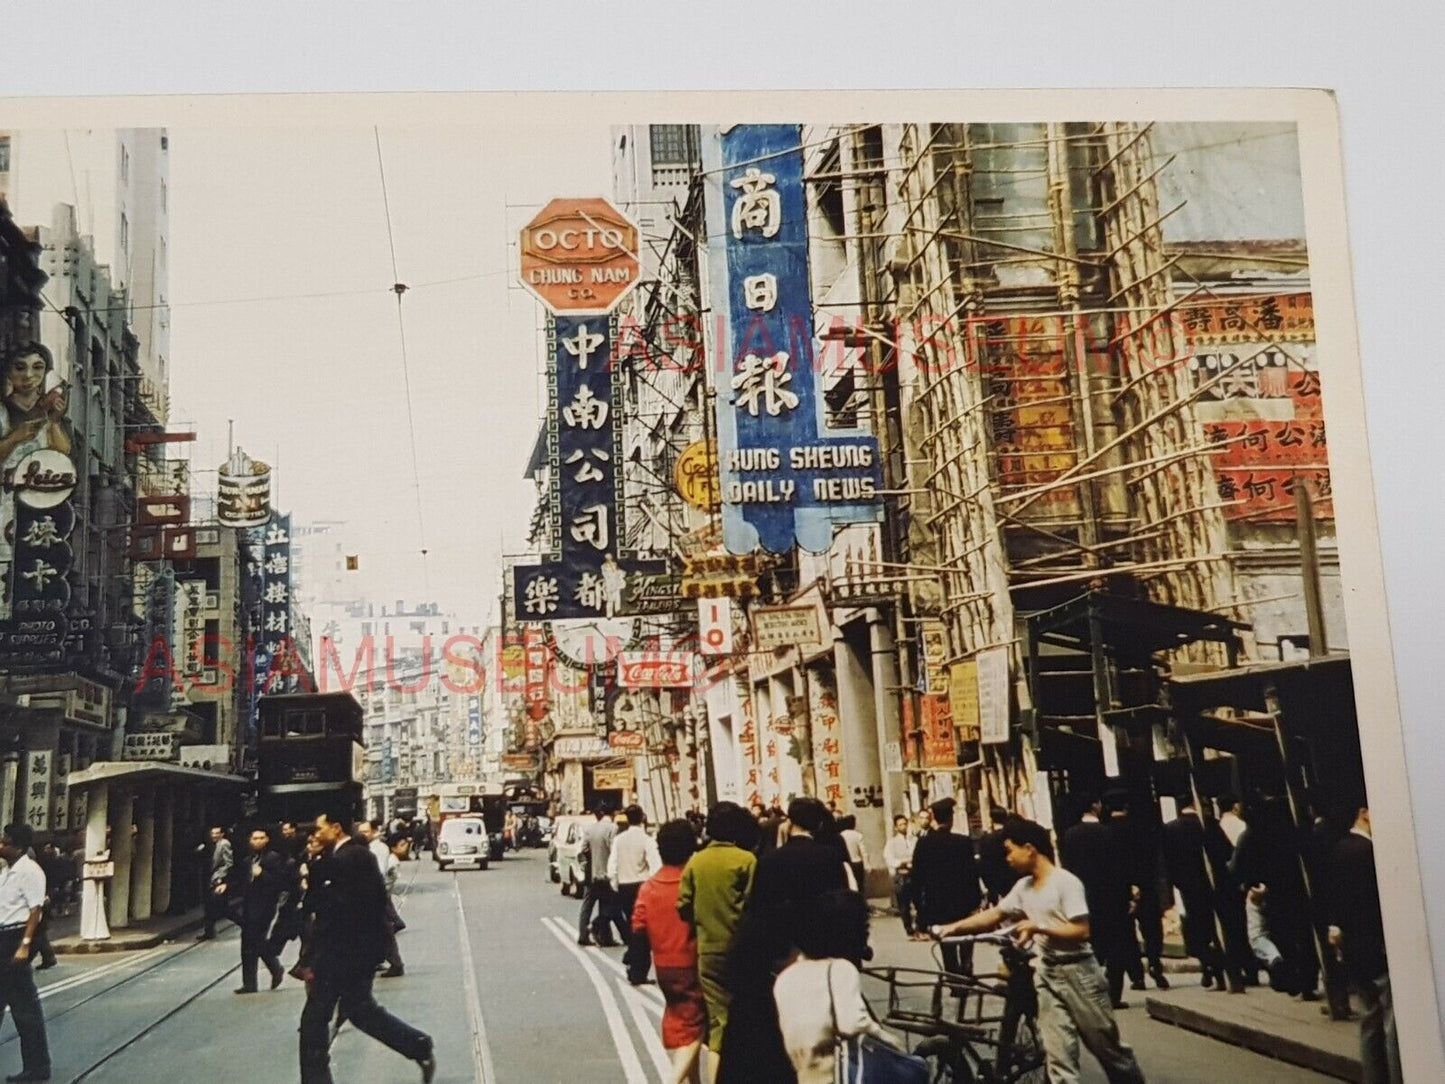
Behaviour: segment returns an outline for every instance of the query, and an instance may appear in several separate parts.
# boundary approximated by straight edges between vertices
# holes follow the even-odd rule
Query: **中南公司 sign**
[[[558,316],[548,322],[548,382],[547,459],[552,480],[548,501],[548,551],[541,564],[512,566],[516,618],[524,622],[620,616],[629,612],[627,590],[631,577],[663,571],[662,562],[633,562],[623,550],[619,495],[621,432],[617,417],[616,368],[612,357],[616,328],[611,318]]]
[[[718,399],[718,463],[724,542],[731,553],[749,553],[759,545],[773,553],[785,552],[795,545],[816,553],[829,549],[835,524],[879,519],[882,481],[877,441],[864,430],[830,429],[825,422],[814,340],[814,317],[809,269],[807,207],[799,129],[796,125],[736,125],[723,131],[713,152],[719,155],[709,208],[709,235],[724,238],[722,266],[714,265],[715,281],[726,281],[728,369],[714,374]]]

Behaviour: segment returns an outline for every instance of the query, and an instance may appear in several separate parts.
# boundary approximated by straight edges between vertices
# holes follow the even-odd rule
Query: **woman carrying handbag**
[[[801,954],[778,975],[773,989],[784,1043],[799,1084],[928,1084],[926,1063],[899,1050],[900,1043],[876,1021],[862,996],[858,965],[867,946],[868,911],[862,896],[853,892],[831,892],[820,897],[808,921],[800,923],[796,939]]]

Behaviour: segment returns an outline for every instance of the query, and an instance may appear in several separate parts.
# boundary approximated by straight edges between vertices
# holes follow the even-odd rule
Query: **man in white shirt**
[[[1048,1078],[1052,1084],[1073,1084],[1079,1080],[1079,1040],[1099,1061],[1110,1084],[1144,1084],[1145,1078],[1132,1051],[1121,1039],[1104,973],[1090,947],[1090,921],[1084,884],[1072,873],[1054,865],[1052,844],[1047,830],[1037,823],[1019,820],[1005,824],[1004,841],[1007,862],[1022,877],[997,905],[954,923],[933,927],[932,933],[942,937],[975,934],[992,930],[1010,920],[1017,920],[1011,934],[1022,949],[1036,942],[1041,956],[1033,971],[1039,1003],[1038,1023],[1047,1063]]]
[[[42,914],[46,894],[45,873],[28,853],[33,843],[33,832],[29,825],[21,823],[7,826],[0,840],[0,856],[7,864],[0,876],[0,1017],[7,1006],[11,1009],[20,1039],[23,1068],[21,1072],[7,1076],[6,1081],[45,1081],[50,1079],[50,1061],[43,1013],[30,962],[31,949]]]
[[[909,831],[909,821],[907,815],[899,814],[894,817],[894,833],[885,845],[884,860],[893,884],[895,903],[909,939],[919,936],[915,922],[916,903],[911,884],[912,859],[916,841]]]
[[[1230,793],[1220,797],[1219,802],[1221,813],[1219,820],[1219,825],[1232,846],[1237,846],[1240,838],[1247,826],[1243,816],[1243,806],[1239,799]]]
[[[628,931],[627,946],[623,961],[627,968],[628,978],[633,985],[645,984],[650,966],[650,952],[640,939],[631,935],[631,916],[640,888],[644,882],[662,867],[655,840],[646,830],[644,811],[634,803],[624,811],[627,826],[613,840],[608,860],[607,877],[617,894],[617,903]]]
[[[386,969],[379,973],[382,978],[399,977],[404,974],[404,965],[397,946],[395,934],[402,925],[391,896],[391,888],[395,882],[395,876],[390,874],[391,866],[395,859],[374,822],[364,821],[358,825],[358,833],[366,843],[373,857],[376,861],[384,882],[388,889],[386,902],[389,943]]]

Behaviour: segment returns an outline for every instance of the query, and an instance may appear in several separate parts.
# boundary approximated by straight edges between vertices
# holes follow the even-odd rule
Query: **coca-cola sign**
[[[652,688],[687,688],[693,686],[697,672],[697,656],[690,652],[621,652],[618,660],[620,684],[627,689]]]
[[[613,731],[608,737],[608,743],[612,748],[622,750],[642,750],[645,746],[645,737],[641,732],[632,730]]]

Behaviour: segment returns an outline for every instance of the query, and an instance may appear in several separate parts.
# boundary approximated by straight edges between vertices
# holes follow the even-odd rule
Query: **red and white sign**
[[[622,750],[642,750],[645,746],[645,737],[642,732],[622,730],[609,733],[608,742],[611,748]]]
[[[700,652],[711,655],[730,655],[733,651],[733,623],[731,598],[704,598],[698,600]]]
[[[606,314],[639,282],[639,229],[605,199],[552,199],[522,230],[520,244],[520,271],[522,283],[553,313],[573,315]]]
[[[544,634],[540,628],[533,626],[526,626],[523,633],[523,650],[525,662],[525,674],[524,697],[529,718],[535,721],[544,718],[548,711],[548,691],[550,663],[550,650]]]
[[[619,679],[622,686],[629,689],[648,688],[687,688],[693,686],[697,670],[697,656],[689,652],[622,652],[619,656]]]

